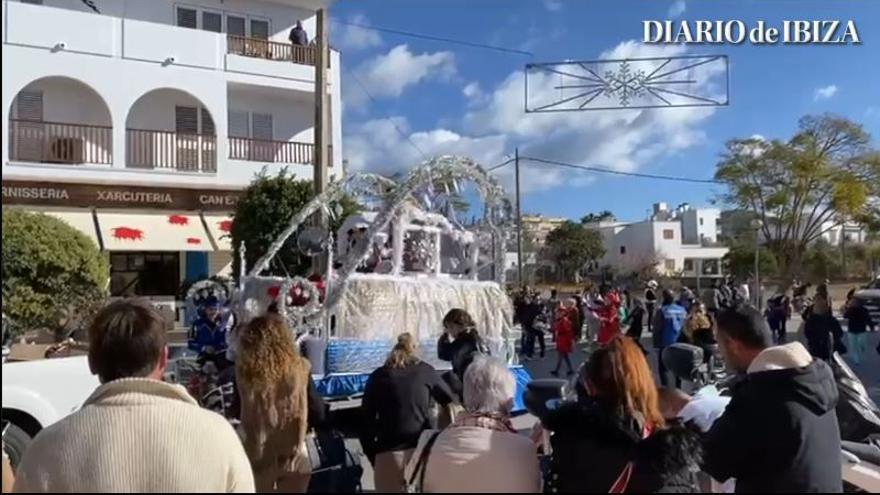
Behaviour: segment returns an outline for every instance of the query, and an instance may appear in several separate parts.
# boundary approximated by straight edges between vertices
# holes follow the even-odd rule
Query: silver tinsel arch
[[[370,254],[373,241],[380,238],[393,223],[418,217],[419,225],[444,233],[466,232],[469,239],[473,239],[468,249],[474,266],[461,280],[478,282],[480,270],[478,252],[481,244],[490,249],[495,283],[500,287],[505,283],[504,257],[506,250],[505,242],[509,228],[513,225],[512,208],[502,187],[481,167],[469,158],[454,156],[441,156],[425,162],[411,171],[399,182],[371,174],[354,174],[330,186],[327,191],[317,196],[292,218],[285,229],[247,273],[243,263],[237,304],[245,321],[265,310],[268,303],[256,299],[264,296],[268,286],[282,284],[282,295],[291,286],[300,287],[310,295],[308,304],[301,307],[289,307],[282,303],[279,308],[297,328],[306,320],[314,329],[321,330],[327,328],[330,311],[336,306],[346,289],[347,281]],[[324,277],[326,285],[326,296],[322,304],[317,304],[317,290],[313,282],[300,278],[286,280],[262,275],[285,244],[315,213],[322,211],[327,216],[333,216],[332,205],[346,195],[357,197],[369,196],[383,200],[366,232],[367,242],[357,243],[339,262],[337,271],[333,269],[332,255],[333,235],[329,236],[327,248],[331,255],[328,270]],[[458,193],[460,181],[474,185],[484,204],[483,219],[479,224],[466,229],[454,218],[448,219],[437,213],[414,213],[422,201],[425,191],[432,191],[436,184],[451,185]],[[401,273],[401,247],[397,245],[394,253],[391,272],[385,279],[392,279]],[[403,244],[402,236],[394,236],[394,244]],[[326,339],[329,334],[320,331]]]

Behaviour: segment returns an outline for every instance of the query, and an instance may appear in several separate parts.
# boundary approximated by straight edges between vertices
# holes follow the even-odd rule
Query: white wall
[[[36,81],[27,85],[23,90],[32,91],[39,91],[43,93],[43,120],[51,122],[107,126],[112,126],[110,111],[104,100],[91,88],[76,80],[60,77],[53,77]],[[15,115],[15,105],[13,100],[10,107],[11,115]]]
[[[274,139],[284,141],[292,141],[312,143],[314,136],[313,126],[314,118],[314,104],[312,98],[304,98],[300,95],[279,93],[271,93],[264,91],[255,91],[251,88],[231,87],[228,91],[228,111],[247,111],[251,113],[273,114]]]
[[[226,43],[224,35],[122,19],[110,15],[122,15],[118,7],[125,7],[127,15],[137,13],[139,9],[170,17],[172,12],[170,5],[163,15],[152,0],[132,0],[126,3],[103,1],[97,3],[105,15],[74,12],[86,9],[79,1],[54,1],[72,9],[58,9],[4,0],[2,123],[2,136],[9,136],[9,112],[13,98],[20,90],[36,80],[50,76],[64,76],[78,80],[94,89],[107,104],[114,127],[113,135],[114,162],[112,167],[76,167],[8,162],[8,139],[2,139],[3,175],[9,178],[44,180],[62,179],[71,181],[202,187],[244,187],[262,167],[258,164],[228,161],[227,132],[227,85],[233,79],[240,84],[283,87],[288,91],[313,92],[313,84],[268,76],[231,73],[224,70]],[[218,169],[216,174],[188,174],[176,172],[142,171],[125,169],[125,126],[130,110],[137,100],[150,91],[163,88],[174,88],[192,94],[206,107],[213,117],[218,137]],[[99,24],[96,38],[86,38],[81,46],[82,52],[50,50],[58,34],[74,27],[77,35],[87,32],[82,27],[93,22]],[[342,164],[342,155],[339,92],[339,87],[331,85],[331,114],[333,130],[334,164]],[[192,66],[161,64],[171,49],[162,40],[170,36],[177,37],[175,55]],[[167,116],[173,124],[173,104],[167,114],[152,114],[144,127]],[[339,56],[333,52],[331,74],[338,82]],[[311,167],[290,167],[290,171],[311,178]],[[107,38],[102,32],[108,29],[114,33],[110,47],[106,48]],[[262,60],[263,64],[276,64],[290,68],[298,65]],[[203,42],[207,39],[217,40],[210,49]],[[337,165],[330,172],[335,175],[342,168]],[[126,53],[137,53],[137,58],[126,57]],[[269,166],[271,173],[280,167]],[[278,9],[290,9],[279,3]]]
[[[127,129],[176,131],[175,106],[204,107],[203,103],[196,98],[180,90],[164,88],[152,91],[140,97],[130,108],[125,125]],[[218,116],[212,114],[212,119],[216,122]]]
[[[9,2],[5,22],[6,31],[4,40],[24,45],[52,49],[60,42],[67,44],[63,50],[105,56],[113,56],[118,54],[116,40],[119,34],[119,24],[115,18],[88,13],[46,8],[38,5],[24,4],[17,2]],[[65,3],[85,6],[80,2],[69,1]]]

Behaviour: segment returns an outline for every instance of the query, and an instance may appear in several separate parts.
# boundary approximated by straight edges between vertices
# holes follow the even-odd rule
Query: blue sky
[[[878,143],[880,139],[880,0],[859,0],[337,0],[330,13],[334,19],[532,51],[532,57],[496,52],[360,29],[332,22],[332,43],[342,51],[345,154],[352,170],[390,172],[409,168],[421,160],[424,155],[452,153],[469,155],[488,166],[503,161],[518,146],[522,154],[622,170],[710,179],[726,140],[758,134],[769,138],[788,138],[804,114],[833,112],[863,123]],[[665,109],[537,115],[523,113],[522,67],[529,62],[594,59],[609,56],[649,56],[675,54],[727,54],[730,59],[730,106],[713,109]],[[653,202],[707,204],[720,190],[715,186],[604,176],[533,164],[523,165],[523,212],[577,218],[591,211],[611,210],[622,220],[642,219]],[[673,19],[740,19],[750,26],[758,20],[780,27],[783,19],[824,19],[855,20],[862,40],[862,45],[734,45],[646,46],[641,43],[642,21]],[[505,185],[511,185],[511,166],[497,172]]]

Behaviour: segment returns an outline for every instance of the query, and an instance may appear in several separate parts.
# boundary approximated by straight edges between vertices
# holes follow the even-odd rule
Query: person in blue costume
[[[225,352],[227,348],[227,334],[229,330],[229,317],[223,314],[221,303],[216,296],[208,296],[203,303],[199,311],[199,317],[193,324],[188,340],[188,348],[198,353],[200,357],[209,356],[225,361]]]

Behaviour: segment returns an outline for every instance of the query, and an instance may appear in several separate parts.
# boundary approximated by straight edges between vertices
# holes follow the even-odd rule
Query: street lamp
[[[751,221],[751,226],[755,231],[755,244],[754,279],[755,280],[754,287],[754,304],[759,310],[761,309],[760,280],[759,264],[760,258],[760,233],[764,223],[759,219],[756,218]]]

